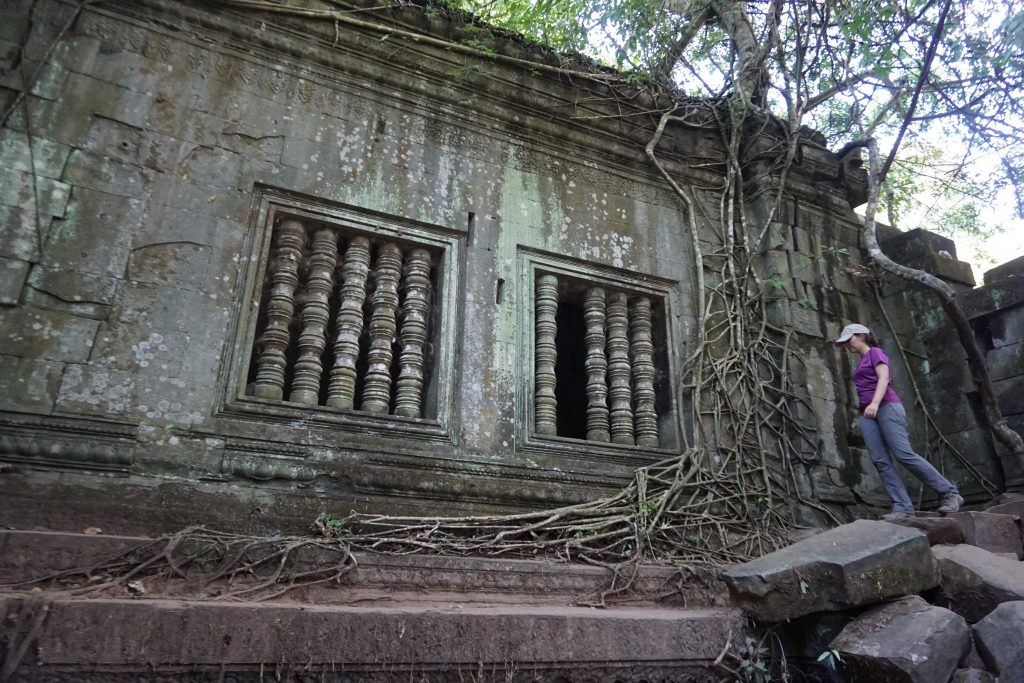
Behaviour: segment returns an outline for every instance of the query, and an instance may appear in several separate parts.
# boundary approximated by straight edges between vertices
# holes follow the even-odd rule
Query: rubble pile
[[[1024,683],[1024,539],[1021,522],[1023,499],[977,512],[961,512],[942,517],[923,515],[891,522],[860,520],[813,536],[724,573],[734,601],[761,623],[782,625],[778,630],[789,655],[806,659],[848,681],[899,681],[933,683],[980,681]]]

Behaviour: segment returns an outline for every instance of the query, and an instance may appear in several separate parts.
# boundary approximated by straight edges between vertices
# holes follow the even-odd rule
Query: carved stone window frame
[[[678,292],[679,282],[650,275],[634,273],[612,267],[599,265],[520,246],[517,253],[519,285],[517,360],[522,380],[518,384],[516,398],[516,451],[550,454],[554,452],[586,459],[635,465],[648,464],[665,456],[681,454],[683,449],[683,426],[677,385],[676,329],[674,323],[673,298]],[[656,301],[663,310],[665,367],[659,369],[666,375],[668,410],[659,420],[659,426],[672,443],[656,447],[609,443],[538,433],[536,427],[535,403],[536,381],[536,311],[537,278],[544,273],[615,290],[644,295]]]
[[[452,426],[458,318],[458,286],[461,276],[461,245],[465,235],[454,230],[305,196],[276,188],[257,187],[243,254],[242,284],[237,313],[228,337],[231,342],[226,372],[222,373],[222,400],[216,415],[273,424],[290,425],[300,419],[303,425],[384,437],[397,437],[453,442]],[[319,405],[302,405],[245,394],[261,304],[262,284],[269,264],[275,221],[285,216],[329,224],[349,235],[364,235],[374,240],[387,239],[410,246],[422,246],[439,253],[434,309],[438,311],[434,376],[431,389],[434,414],[429,417],[416,418],[390,414],[377,414],[359,410],[341,410]]]

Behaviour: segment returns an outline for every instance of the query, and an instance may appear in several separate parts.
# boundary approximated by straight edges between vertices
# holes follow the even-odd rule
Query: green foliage
[[[329,536],[340,536],[345,526],[345,520],[329,514],[322,516],[323,526]]]
[[[642,517],[649,517],[652,513],[656,511],[660,503],[660,499],[656,498],[649,498],[640,503],[639,509]]]
[[[475,49],[481,55],[490,59],[493,59],[498,55],[492,47],[478,39],[472,38],[467,40],[463,41],[464,44]]]
[[[833,649],[827,649],[819,655],[817,661],[825,664],[830,669],[834,671],[837,670],[837,663],[841,662],[841,658],[839,652]]]
[[[819,129],[832,148],[868,134],[889,141],[903,125],[911,99],[917,100],[908,138],[947,135],[946,153],[960,154],[963,168],[975,166],[993,192],[1003,186],[1014,188],[1019,214],[1024,215],[1024,40],[1024,11],[1018,2],[975,0],[969,3],[928,0],[882,3],[865,0],[824,0],[817,2],[748,3],[741,0],[436,0],[451,8],[471,13],[485,24],[519,34],[527,41],[563,53],[580,53],[621,71],[625,81],[644,88],[656,81],[690,97],[729,97],[741,103],[749,80],[763,83],[755,97],[780,117]],[[977,211],[963,204],[935,223],[953,232],[978,230]],[[900,157],[908,173],[930,172],[924,156],[917,152]],[[892,180],[897,192],[895,211],[900,214],[912,188],[905,178]],[[482,26],[467,32],[465,42],[487,54],[484,37],[472,32],[490,30]],[[934,56],[928,59],[928,48],[942,20],[942,32]],[[756,79],[737,80],[748,71],[758,72]]]
[[[925,225],[931,230],[953,237],[963,236],[986,238],[1002,230],[1001,225],[985,225],[980,216],[981,207],[994,204],[1001,186],[969,175],[959,161],[950,159],[947,152],[920,140],[904,147],[887,177],[889,210],[890,219],[902,228],[905,221],[912,225]]]
[[[739,652],[738,672],[742,681],[749,683],[770,683],[771,675],[767,660],[769,653],[768,649],[762,646],[758,641],[751,637],[747,637],[744,644],[738,648]]]
[[[485,23],[523,36],[527,41],[548,47],[558,52],[584,54],[605,64],[629,72],[637,72],[649,79],[678,31],[682,19],[665,10],[661,0],[444,0],[444,4],[472,14]]]

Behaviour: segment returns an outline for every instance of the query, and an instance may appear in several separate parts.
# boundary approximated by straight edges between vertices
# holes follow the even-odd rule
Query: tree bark
[[[858,142],[857,146],[866,146],[869,151],[869,169],[868,174],[869,188],[865,220],[862,229],[862,238],[869,255],[883,270],[903,278],[920,284],[933,291],[956,329],[959,340],[967,355],[968,365],[982,401],[983,413],[995,438],[1009,450],[1017,460],[1020,467],[1024,472],[1024,439],[1008,425],[999,408],[995,392],[982,354],[975,341],[974,332],[966,315],[957,300],[955,291],[946,283],[929,273],[895,263],[882,252],[877,241],[875,215],[877,208],[882,176],[877,141],[873,138]]]
[[[733,80],[738,93],[743,100],[751,102],[760,107],[764,105],[765,91],[763,61],[767,53],[756,36],[744,3],[736,0],[711,0],[709,6],[719,19],[723,28],[733,42],[736,61]]]
[[[685,50],[703,27],[709,18],[709,12],[705,7],[692,12],[688,11],[682,14],[687,18],[688,22],[679,38],[666,50],[657,68],[657,74],[666,80],[671,80],[673,70],[681,58]]]

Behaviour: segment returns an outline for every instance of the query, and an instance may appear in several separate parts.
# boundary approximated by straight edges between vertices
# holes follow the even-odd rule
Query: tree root
[[[89,596],[118,587],[139,591],[146,590],[135,581],[179,579],[188,583],[190,591],[212,600],[239,600],[258,601],[278,598],[293,590],[328,583],[340,584],[345,576],[356,567],[356,560],[347,544],[318,536],[266,538],[224,533],[197,527],[189,528],[109,557],[88,567],[78,567],[1,587],[15,590],[44,585],[56,589],[47,595]]]

